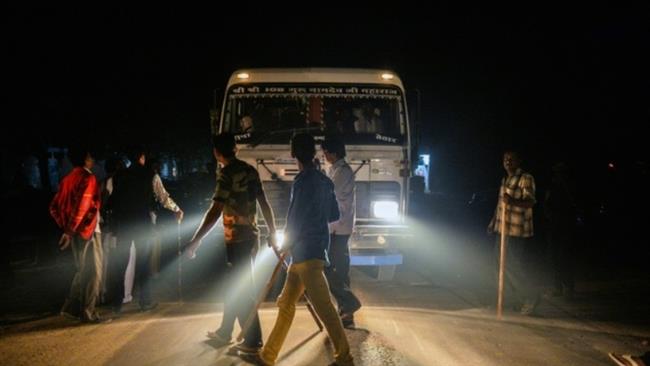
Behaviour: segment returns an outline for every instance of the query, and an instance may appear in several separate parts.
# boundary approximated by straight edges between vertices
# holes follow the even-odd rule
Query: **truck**
[[[260,69],[236,70],[229,78],[220,111],[215,113],[215,132],[228,132],[234,135],[238,150],[238,158],[257,168],[269,201],[274,210],[278,228],[284,227],[289,201],[292,181],[299,171],[296,162],[290,155],[290,140],[293,134],[303,132],[312,133],[317,143],[329,134],[342,136],[346,145],[347,161],[355,174],[355,226],[349,242],[351,266],[376,266],[379,280],[391,280],[397,267],[404,259],[399,247],[411,238],[405,217],[408,210],[412,145],[404,85],[398,75],[390,70],[364,69],[306,68]],[[317,162],[325,162],[322,151],[317,148]],[[266,229],[262,216],[258,215],[261,231]]]

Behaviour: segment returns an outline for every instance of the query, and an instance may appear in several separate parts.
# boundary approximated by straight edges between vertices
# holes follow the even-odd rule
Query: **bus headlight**
[[[282,230],[277,230],[275,233],[275,238],[276,244],[278,249],[282,248],[284,240],[284,231]]]
[[[377,218],[389,220],[397,220],[399,217],[399,203],[392,201],[372,201],[372,207],[373,217]]]
[[[377,238],[377,243],[381,245],[385,245],[386,244],[386,240],[384,236],[383,235],[379,235]]]

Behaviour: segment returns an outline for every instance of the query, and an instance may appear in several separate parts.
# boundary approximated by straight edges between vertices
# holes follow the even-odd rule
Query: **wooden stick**
[[[272,288],[275,281],[280,270],[284,264],[284,253],[280,258],[274,269],[270,278],[256,300],[253,308],[249,314],[240,332],[237,337],[237,341],[242,341],[244,337],[246,331],[250,328],[257,313],[258,309],[261,304],[265,299]]]
[[[183,303],[182,290],[182,262],[183,258],[181,240],[181,222],[179,219],[177,222],[177,252],[178,256],[177,277],[177,294],[179,303]]]
[[[498,280],[498,288],[497,311],[497,319],[502,320],[503,316],[504,282],[505,273],[506,251],[506,204],[502,199],[501,206],[502,210],[501,214],[500,237],[499,275]]]

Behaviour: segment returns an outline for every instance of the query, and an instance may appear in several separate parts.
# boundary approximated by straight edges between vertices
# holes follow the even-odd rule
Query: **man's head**
[[[161,168],[161,161],[159,157],[150,157],[148,160],[148,165],[155,173],[160,174]]]
[[[213,136],[213,153],[217,161],[222,164],[227,164],[231,159],[235,157],[236,153],[236,143],[233,135],[229,133],[224,132]]]
[[[243,132],[247,132],[253,129],[253,120],[251,116],[247,115],[246,115],[241,118],[240,123],[241,129]]]
[[[300,133],[293,136],[291,140],[291,155],[304,165],[312,164],[315,154],[315,142],[314,137],[310,135],[305,133]]]
[[[71,162],[75,167],[82,167],[90,170],[93,168],[95,161],[93,152],[87,147],[83,146],[79,146],[71,148],[68,155]]]
[[[509,173],[514,173],[521,165],[521,158],[520,154],[516,151],[512,150],[505,150],[503,157],[503,166],[505,170]]]
[[[144,166],[146,162],[146,157],[147,153],[145,148],[143,147],[135,147],[130,149],[130,151],[128,155],[128,159],[130,160],[131,164],[138,164],[142,166]]]
[[[105,163],[105,167],[107,175],[111,175],[120,170],[124,168],[125,168],[125,164],[123,158],[118,156],[114,156],[108,158]]]
[[[337,136],[327,136],[324,140],[321,145],[323,152],[328,163],[332,164],[346,156],[345,146],[341,138]]]

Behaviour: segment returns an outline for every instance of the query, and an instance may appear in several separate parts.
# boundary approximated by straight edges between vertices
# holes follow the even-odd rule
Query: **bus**
[[[345,143],[348,162],[355,174],[355,226],[349,242],[352,266],[377,266],[379,280],[392,279],[396,267],[404,262],[400,247],[410,237],[405,219],[409,204],[409,178],[411,174],[411,135],[404,87],[398,75],[388,70],[315,68],[288,68],[284,69],[248,69],[235,71],[228,80],[220,113],[217,113],[219,132],[228,132],[234,135],[238,146],[238,158],[257,168],[265,190],[275,213],[278,229],[283,227],[288,207],[292,181],[299,171],[295,160],[291,158],[289,141],[293,134],[303,132],[311,133],[318,143],[327,135],[341,135]],[[318,162],[326,162],[321,151],[317,149]],[[266,229],[260,214],[260,229]]]

